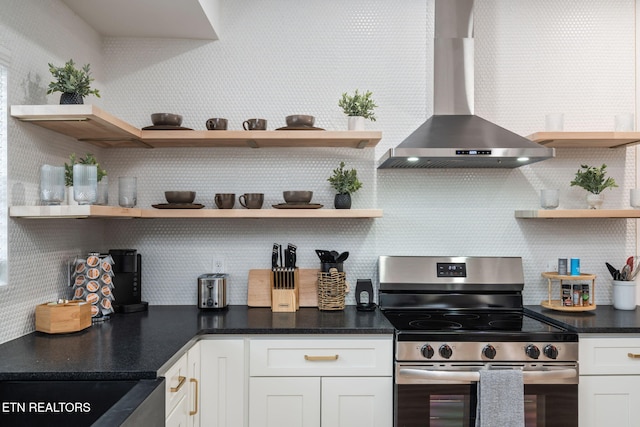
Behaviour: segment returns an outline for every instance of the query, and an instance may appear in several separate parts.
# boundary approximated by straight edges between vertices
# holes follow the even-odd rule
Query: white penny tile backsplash
[[[538,209],[541,188],[559,188],[561,208],[585,208],[585,191],[568,185],[580,164],[606,165],[620,187],[605,192],[604,208],[628,208],[630,188],[635,188],[635,149],[557,149],[557,158],[512,170],[468,169],[376,170],[377,159],[388,149],[397,145],[433,112],[433,1],[337,0],[221,1],[220,40],[101,38],[59,1],[25,2],[10,0],[6,6],[13,13],[0,15],[0,44],[13,51],[9,79],[9,104],[58,104],[59,94],[45,95],[50,77],[47,62],[61,64],[69,58],[91,65],[102,97],[85,99],[138,128],[150,125],[150,113],[170,112],[184,115],[183,126],[204,131],[207,118],[227,117],[230,129],[240,130],[245,118],[266,118],[269,131],[285,125],[287,114],[314,114],[317,126],[329,130],[346,130],[346,119],[337,104],[342,92],[372,90],[377,105],[377,122],[366,122],[366,130],[381,130],[383,138],[375,149],[290,148],[264,149],[236,148],[102,149],[9,118],[9,205],[36,205],[40,164],[63,164],[70,153],[94,152],[109,174],[111,204],[117,204],[117,176],[138,176],[138,207],[164,202],[165,190],[196,190],[196,201],[211,209],[216,192],[265,192],[265,208],[282,201],[283,190],[313,190],[313,201],[332,208],[333,193],[326,179],[341,161],[356,169],[364,187],[353,196],[353,209],[382,208],[384,217],[378,219],[98,220],[9,220],[10,285],[0,289],[0,343],[33,331],[33,311],[36,304],[70,293],[64,282],[63,260],[71,254],[114,248],[137,248],[143,257],[143,299],[152,304],[196,304],[196,276],[211,270],[213,257],[223,257],[229,278],[229,304],[246,304],[248,269],[269,268],[272,243],[297,244],[299,266],[317,268],[316,248],[351,252],[345,266],[348,282],[371,277],[376,285],[378,255],[461,255],[522,256],[525,269],[525,304],[539,304],[546,296],[547,283],[540,276],[548,261],[568,256],[581,258],[582,271],[597,274],[596,304],[612,303],[607,261],[618,265],[635,252],[635,219],[529,220],[513,218],[516,209]],[[545,114],[562,111],[565,131],[613,131],[614,115],[635,111],[635,1],[476,0],[475,12],[475,113],[523,136],[544,130]],[[356,303],[351,292],[346,304]]]

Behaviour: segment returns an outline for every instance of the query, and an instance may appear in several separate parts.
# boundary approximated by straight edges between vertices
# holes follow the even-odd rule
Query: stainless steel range
[[[379,260],[379,305],[384,314],[395,327],[395,362],[394,417],[396,427],[439,426],[475,426],[477,387],[481,369],[518,369],[523,371],[525,399],[525,422],[527,427],[578,426],[578,335],[526,316],[523,311],[522,293],[524,282],[522,259],[517,257],[456,257],[382,256]]]

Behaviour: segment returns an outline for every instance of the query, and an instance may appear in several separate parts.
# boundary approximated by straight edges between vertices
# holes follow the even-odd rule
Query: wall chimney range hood
[[[390,149],[379,161],[379,169],[394,168],[514,168],[555,157],[555,149],[542,146],[486,120],[474,114],[474,79],[473,0],[435,0],[434,79],[434,115],[419,127],[395,148]]]

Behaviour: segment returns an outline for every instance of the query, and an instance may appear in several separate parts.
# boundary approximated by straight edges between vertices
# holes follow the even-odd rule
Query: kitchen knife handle
[[[628,353],[628,357],[634,359],[640,359],[640,354],[636,353]]]
[[[171,387],[170,390],[173,393],[178,392],[184,384],[186,380],[186,377],[184,376],[179,376],[178,378],[179,382],[177,386],[175,387]]]
[[[314,356],[306,355],[304,356],[305,360],[310,361],[334,361],[338,360],[339,356],[338,354],[334,354],[336,355],[320,356]]]
[[[189,415],[196,415],[198,412],[199,403],[198,402],[198,380],[194,378],[190,378],[190,382],[195,384],[195,394],[194,396],[195,406],[194,410],[189,412]]]

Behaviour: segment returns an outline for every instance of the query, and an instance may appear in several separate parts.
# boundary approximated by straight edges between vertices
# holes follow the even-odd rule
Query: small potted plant
[[[372,98],[372,92],[368,91],[360,94],[357,88],[352,96],[344,92],[338,104],[338,105],[348,117],[348,130],[364,130],[364,119],[368,119],[372,121],[377,121],[373,111],[377,106]]]
[[[83,97],[92,94],[99,98],[99,89],[91,89],[90,84],[94,80],[91,76],[90,68],[89,64],[84,65],[81,69],[77,69],[73,60],[71,59],[62,67],[56,67],[50,63],[48,64],[50,72],[56,80],[49,83],[47,94],[55,92],[62,92],[60,100],[60,104],[83,104]]]
[[[334,207],[337,209],[351,209],[351,194],[358,190],[362,187],[362,183],[357,179],[357,172],[355,169],[347,170],[344,169],[345,163],[341,161],[339,168],[333,170],[333,175],[327,179],[336,192],[334,200]]]
[[[602,164],[600,168],[584,165],[576,172],[575,177],[570,184],[572,186],[578,186],[588,191],[587,198],[587,203],[590,209],[597,209],[602,205],[604,198],[602,191],[608,188],[618,187],[614,179],[610,177],[606,177],[606,164]]]
[[[101,168],[97,160],[93,154],[87,153],[85,157],[78,159],[75,153],[72,153],[69,158],[70,162],[64,164],[65,172],[65,185],[67,188],[67,204],[72,205],[78,204],[74,201],[73,186],[73,168],[75,164],[90,165],[95,165],[97,170],[98,192],[98,199],[96,204],[107,205],[108,203],[108,179],[106,169]]]

